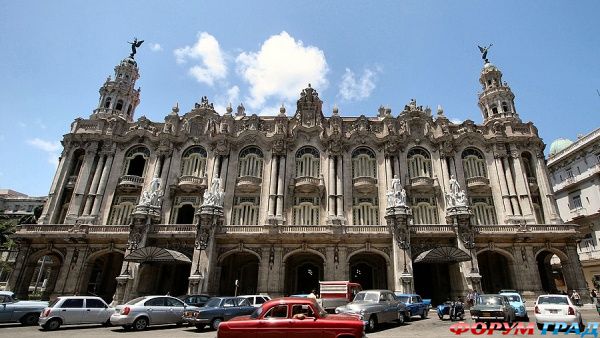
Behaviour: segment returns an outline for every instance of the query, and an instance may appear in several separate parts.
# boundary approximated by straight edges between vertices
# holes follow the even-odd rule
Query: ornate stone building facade
[[[557,288],[549,260],[554,254],[561,258],[563,276],[569,288],[586,292],[576,246],[577,230],[561,222],[547,176],[542,142],[533,123],[522,123],[514,104],[514,95],[497,67],[486,61],[480,75],[479,106],[484,116],[482,125],[469,120],[459,124],[451,123],[440,106],[436,113],[412,100],[398,113],[381,106],[375,117],[342,115],[336,107],[325,117],[317,91],[309,86],[301,92],[294,112],[290,115],[283,106],[276,116],[246,115],[243,105],[219,115],[205,96],[191,111],[181,114],[177,106],[159,123],[143,117],[133,120],[141,91],[133,87],[139,76],[137,62],[129,56],[116,66],[114,78],[109,77],[100,89],[99,105],[88,118],[77,118],[63,140],[64,150],[40,222],[22,226],[16,236],[20,244],[19,258],[9,285],[20,297],[26,297],[36,264],[42,256],[50,259],[52,272],[42,297],[90,292],[120,303],[142,294],[176,294],[206,292],[211,294],[268,293],[273,296],[304,293],[317,286],[319,280],[353,280],[365,287],[418,292],[437,301],[465,294],[471,287],[491,293],[503,288],[515,288],[530,296]]]

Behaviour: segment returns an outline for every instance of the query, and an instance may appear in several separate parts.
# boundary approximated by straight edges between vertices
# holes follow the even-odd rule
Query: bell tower
[[[502,72],[486,58],[487,48],[483,56],[484,62],[484,66],[481,72],[480,80],[483,90],[479,95],[479,106],[483,114],[484,124],[494,120],[512,118],[520,121],[514,103],[515,96],[506,82],[502,82]]]
[[[133,121],[134,112],[139,103],[140,88],[134,89],[136,81],[139,77],[139,72],[136,61],[131,55],[122,60],[114,69],[114,80],[110,75],[99,90],[100,96],[98,106],[90,117],[91,119],[100,118],[119,117],[129,122]]]

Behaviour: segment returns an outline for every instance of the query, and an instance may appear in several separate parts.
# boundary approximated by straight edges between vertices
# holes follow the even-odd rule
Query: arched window
[[[232,212],[232,216],[231,225],[258,225],[259,208],[260,200],[258,196],[240,196],[234,198],[234,206]]]
[[[410,178],[423,177],[432,177],[431,158],[429,152],[422,148],[416,147],[409,150],[407,155],[408,159],[408,164],[409,174]]]
[[[70,176],[78,177],[76,176],[78,176],[82,166],[84,158],[85,152],[83,149],[76,149],[73,156],[74,160],[71,167],[70,172]]]
[[[437,207],[435,203],[435,198],[429,197],[414,197],[412,203],[411,207],[413,215],[413,220],[414,224],[439,224],[438,217]]]
[[[264,160],[262,151],[256,147],[252,146],[244,149],[240,152],[239,158],[239,162],[238,177],[251,176],[255,177],[262,178],[263,166]]]
[[[318,178],[320,174],[320,156],[318,150],[313,147],[306,146],[299,149],[296,154],[296,177],[313,177]]]
[[[320,220],[319,209],[320,201],[319,197],[296,197],[295,204],[293,207],[293,215],[294,225],[320,225]]]
[[[368,177],[377,178],[377,170],[376,172],[377,165],[375,157],[375,153],[371,149],[363,147],[355,149],[352,155],[352,168],[353,178],[364,177]]]
[[[175,198],[173,210],[171,217],[171,223],[178,224],[194,224],[194,217],[196,209],[200,206],[200,196],[179,196]]]
[[[117,111],[121,111],[123,108],[123,102],[122,100],[118,100],[115,108]]]
[[[363,197],[359,198],[354,198],[353,205],[353,225],[375,225],[380,224],[379,220],[378,199],[375,197]]]
[[[124,167],[125,171],[125,175],[131,175],[135,176],[144,177],[146,168],[146,163],[150,155],[150,151],[144,146],[136,146],[128,150],[125,157],[125,163]]]
[[[121,196],[117,198],[116,203],[112,206],[108,221],[108,225],[126,225],[131,223],[131,214],[134,208],[137,203],[137,196]]]
[[[105,100],[104,104],[104,108],[108,108],[107,109],[110,107],[111,101],[112,100],[111,97],[107,97]]]
[[[533,165],[532,167],[533,161],[532,155],[528,152],[523,152],[521,157],[523,169],[525,171],[527,178],[535,178],[535,171]]]
[[[506,102],[502,102],[502,111],[504,112],[508,112],[509,110],[508,104]]]
[[[207,152],[203,147],[199,146],[194,146],[184,150],[182,158],[181,175],[185,176],[204,177],[206,174]]]
[[[493,114],[498,114],[498,109],[496,105],[494,105],[496,104],[492,105],[492,110]]]
[[[482,153],[478,149],[472,148],[466,148],[462,153],[462,157],[463,167],[466,179],[474,177],[487,177],[486,164],[485,158],[484,158]]]
[[[472,197],[471,202],[473,213],[473,219],[472,223],[478,225],[489,225],[498,224],[494,205],[492,197]]]

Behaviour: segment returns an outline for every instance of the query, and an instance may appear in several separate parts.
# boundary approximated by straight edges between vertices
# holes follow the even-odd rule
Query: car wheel
[[[222,321],[222,319],[220,318],[216,318],[211,321],[211,328],[214,330],[218,330],[219,325]]]
[[[404,319],[404,315],[401,313],[399,313],[398,316],[397,322],[399,325],[403,325],[405,321]]]
[[[539,330],[542,330],[544,326],[542,323],[537,323],[537,326]]]
[[[20,321],[22,325],[30,326],[38,324],[39,314],[34,314],[30,313],[22,317]]]
[[[60,320],[56,319],[51,319],[42,327],[45,329],[51,331],[56,330],[60,327],[61,323]]]
[[[107,321],[102,324],[102,326],[106,327],[110,327],[112,325],[110,321],[110,319],[107,320]]]
[[[426,309],[422,311],[421,317],[422,319],[426,319],[428,315],[428,310]]]
[[[369,318],[367,326],[367,331],[371,332],[375,331],[375,330],[377,326],[377,319],[374,314]]]
[[[134,321],[133,326],[134,330],[138,331],[145,330],[148,326],[148,319],[144,317],[140,317]]]
[[[199,324],[194,326],[197,328],[195,329],[202,330],[204,329],[206,325],[202,325]]]
[[[444,316],[443,315],[438,313],[438,316],[440,320],[443,320]]]

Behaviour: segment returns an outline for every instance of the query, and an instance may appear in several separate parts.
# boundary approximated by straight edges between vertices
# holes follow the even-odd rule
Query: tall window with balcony
[[[353,199],[353,225],[376,225],[380,224],[379,220],[379,216],[378,199],[375,197],[358,197]]]
[[[320,225],[320,197],[295,197],[295,204],[292,211],[293,215],[294,225]]]
[[[468,183],[471,180],[475,180],[479,178],[487,178],[486,162],[484,157],[482,153],[477,149],[473,148],[467,148],[462,153],[462,159],[465,177]]]
[[[136,146],[128,150],[125,156],[124,174],[128,176],[135,176],[141,178],[143,178],[145,174],[147,165],[147,161],[150,155],[150,151],[144,146]]]
[[[361,178],[365,177],[375,179],[377,178],[377,165],[375,155],[371,149],[363,147],[360,147],[352,152],[352,173],[354,179]]]
[[[193,224],[195,212],[200,205],[201,198],[198,196],[179,196],[175,198],[173,210],[171,217],[171,224]]]
[[[251,177],[262,178],[264,158],[262,151],[256,147],[252,146],[243,149],[240,153],[239,158],[238,177]]]
[[[308,177],[313,178],[318,178],[320,174],[320,155],[317,149],[307,146],[299,149],[296,154],[296,178]]]
[[[412,200],[411,207],[413,215],[413,220],[414,224],[439,224],[438,214],[436,202],[434,197],[413,197]]]
[[[491,225],[498,224],[495,209],[493,202],[493,198],[488,196],[483,197],[471,197],[470,202],[473,210],[472,223],[478,225]]]
[[[112,207],[109,216],[107,224],[112,225],[127,225],[131,223],[131,214],[134,208],[138,201],[138,196],[120,196],[116,198],[115,204]]]
[[[260,200],[258,196],[237,196],[234,200],[234,206],[232,212],[232,216],[231,225],[258,225],[259,215],[259,210]]]
[[[181,169],[182,177],[185,176],[195,178],[200,178],[205,176],[206,174],[207,152],[203,147],[199,146],[194,146],[189,148],[183,153],[182,160]]]
[[[411,179],[415,178],[426,177],[432,178],[432,172],[431,157],[428,151],[420,147],[416,147],[409,150],[407,154],[409,175]]]

